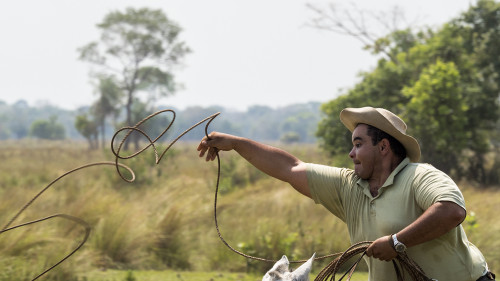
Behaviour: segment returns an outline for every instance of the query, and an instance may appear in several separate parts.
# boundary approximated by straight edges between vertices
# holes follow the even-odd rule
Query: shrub
[[[168,211],[158,225],[154,240],[152,247],[152,251],[160,260],[163,264],[170,268],[181,269],[189,269],[190,265],[188,260],[189,256],[187,252],[183,249],[184,242],[182,238],[181,228],[182,224],[182,217],[177,209],[173,208]]]

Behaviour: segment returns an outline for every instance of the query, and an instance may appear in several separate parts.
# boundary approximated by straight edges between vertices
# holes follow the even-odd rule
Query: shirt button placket
[[[370,215],[372,216],[376,216],[376,214],[375,201],[373,200],[371,201],[370,202]]]

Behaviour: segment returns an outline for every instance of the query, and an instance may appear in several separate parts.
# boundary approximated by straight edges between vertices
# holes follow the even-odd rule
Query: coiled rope
[[[351,266],[339,280],[340,281],[348,274],[348,278],[345,280],[350,280],[351,277],[358,264],[364,256],[368,247],[373,242],[369,241],[365,241],[354,244],[350,247],[338,257],[327,265],[326,267],[322,269],[315,279],[315,281],[331,280],[335,280],[335,276],[342,266],[343,265],[357,255],[361,254],[360,256]],[[418,281],[433,281],[434,279],[428,278],[420,266],[405,253],[400,253],[396,258],[392,260],[396,275],[398,281],[406,280],[405,277],[405,271],[409,273],[411,280]]]
[[[160,155],[155,144],[172,126],[176,116],[175,111],[167,109],[158,111],[150,115],[143,119],[134,126],[124,127],[115,132],[111,141],[111,150],[115,157],[115,162],[99,162],[86,164],[66,172],[51,182],[46,186],[22,207],[4,226],[0,232],[0,234],[25,226],[43,222],[53,219],[58,218],[66,219],[82,226],[85,231],[84,237],[77,247],[59,261],[42,272],[32,279],[32,281],[37,279],[62,263],[78,251],[86,242],[90,234],[90,225],[80,218],[65,214],[56,214],[10,227],[15,220],[45,192],[52,186],[62,178],[77,171],[94,166],[109,165],[115,166],[118,175],[126,182],[133,182],[135,179],[135,174],[131,168],[119,162],[119,160],[125,160],[135,157],[151,147],[153,148],[155,156],[155,163],[159,164],[166,152],[182,137],[196,127],[207,121],[205,128],[205,136],[209,140],[208,129],[209,125],[221,112],[214,114],[200,121],[183,132],[172,141],[170,143]],[[361,255],[345,274],[338,280],[341,280],[349,273],[348,279],[349,281],[357,265],[365,254],[366,248],[372,243],[368,241],[358,243],[352,246],[344,252],[331,254],[315,258],[315,260],[319,260],[337,256],[334,260],[321,271],[315,280],[321,281],[329,279],[334,281],[335,275],[341,266],[351,258],[361,253]],[[399,255],[396,259],[399,264],[399,266],[393,261],[398,281],[405,281],[403,268],[410,273],[411,277],[414,281],[431,281],[417,264],[406,255]],[[165,112],[170,112],[173,116],[168,126],[153,140],[149,135],[139,128],[142,124],[154,117]],[[246,258],[267,262],[276,262],[276,260],[262,258],[249,255],[235,249],[225,241],[220,231],[217,216],[217,202],[221,170],[220,158],[218,152],[216,154],[218,168],[214,204],[214,219],[217,232],[220,239],[230,250]],[[125,142],[133,132],[137,132],[144,136],[149,142],[148,145],[128,156],[121,156],[120,152]],[[115,140],[121,131],[128,131],[120,142],[116,151],[114,146]],[[126,178],[123,174],[120,168],[127,170],[130,174],[130,178]],[[296,260],[289,263],[302,263],[307,260]]]
[[[335,281],[335,275],[343,265],[357,255],[362,254],[351,266],[339,280],[340,281],[349,273],[347,280],[350,280],[357,266],[366,253],[367,248],[373,241],[365,241],[354,244],[345,251],[322,256],[313,259],[316,260],[320,260],[337,256],[337,257],[324,268],[320,272],[314,280],[317,281],[323,281],[330,280]],[[398,281],[405,281],[404,270],[410,273],[411,280],[418,281],[434,281],[425,275],[425,273],[416,262],[411,259],[406,253],[399,254],[393,261],[392,260]],[[277,262],[275,260],[252,256],[237,250],[227,243],[223,237],[219,229],[217,215],[217,202],[221,167],[219,154],[217,150],[216,155],[218,168],[214,204],[214,219],[217,232],[220,239],[230,250],[246,258],[266,262]],[[291,263],[303,263],[308,260],[288,261]],[[205,134],[207,139],[210,139],[207,131],[205,126]]]
[[[69,253],[60,260],[33,278],[32,281],[37,279],[52,270],[77,252],[86,242],[90,234],[91,227],[87,222],[77,217],[65,214],[56,214],[43,218],[16,225],[11,227],[11,226],[19,217],[27,209],[44,193],[57,182],[63,178],[73,173],[90,167],[97,166],[108,165],[115,166],[117,172],[121,179],[127,182],[133,182],[135,179],[135,174],[131,168],[119,162],[119,160],[130,159],[142,153],[150,147],[153,148],[155,156],[155,163],[159,164],[164,155],[172,146],[176,142],[187,133],[208,120],[205,130],[206,133],[209,123],[221,113],[217,113],[212,115],[195,124],[186,130],[173,140],[161,154],[159,154],[155,144],[173,125],[176,116],[175,111],[168,109],[158,111],[150,115],[143,119],[134,126],[130,127],[124,127],[114,133],[111,143],[111,150],[115,157],[115,161],[111,162],[105,161],[86,164],[68,171],[55,179],[43,188],[24,205],[3,227],[0,231],[0,235],[13,230],[26,226],[44,222],[57,218],[62,219],[66,219],[83,227],[85,232],[81,242]],[[168,126],[154,139],[138,127],[145,122],[158,115],[169,111],[173,116]],[[120,151],[125,142],[133,132],[137,132],[144,136],[149,141],[148,145],[129,156],[124,156],[120,155]],[[114,146],[115,140],[121,131],[128,131],[119,144],[116,150]],[[122,169],[127,170],[130,175],[128,179],[123,173]]]

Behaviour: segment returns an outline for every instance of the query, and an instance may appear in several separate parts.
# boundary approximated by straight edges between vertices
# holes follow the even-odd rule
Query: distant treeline
[[[305,142],[312,143],[316,141],[315,133],[320,117],[320,103],[316,102],[309,103],[290,105],[277,108],[258,105],[251,106],[245,111],[236,111],[222,107],[191,107],[181,110],[167,106],[158,106],[145,112],[142,118],[158,110],[171,109],[176,112],[175,122],[166,137],[171,139],[205,118],[218,112],[222,113],[210,124],[209,131],[215,130],[263,141]],[[84,107],[77,110],[67,110],[49,104],[37,106],[30,106],[25,100],[20,100],[12,104],[0,101],[0,140],[30,138],[67,139],[83,140],[85,138],[75,129],[75,121],[77,116],[88,111],[88,108]],[[168,126],[173,114],[166,113],[158,116],[152,121],[145,124],[144,129],[153,136]],[[119,117],[114,120],[107,120],[105,134],[107,139],[110,139],[114,132],[123,126],[122,119]],[[182,140],[198,140],[204,135],[204,124],[184,136]],[[37,135],[37,126],[47,133],[54,127],[59,129],[57,134]],[[63,127],[63,135],[59,133]]]

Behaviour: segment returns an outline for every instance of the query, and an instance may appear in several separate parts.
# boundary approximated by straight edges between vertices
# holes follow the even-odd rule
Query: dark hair
[[[405,158],[407,154],[406,151],[405,147],[397,140],[393,137],[385,132],[373,126],[369,125],[366,126],[368,126],[367,135],[371,137],[372,141],[372,144],[375,145],[379,143],[383,138],[388,139],[391,149],[395,155],[403,159]]]

